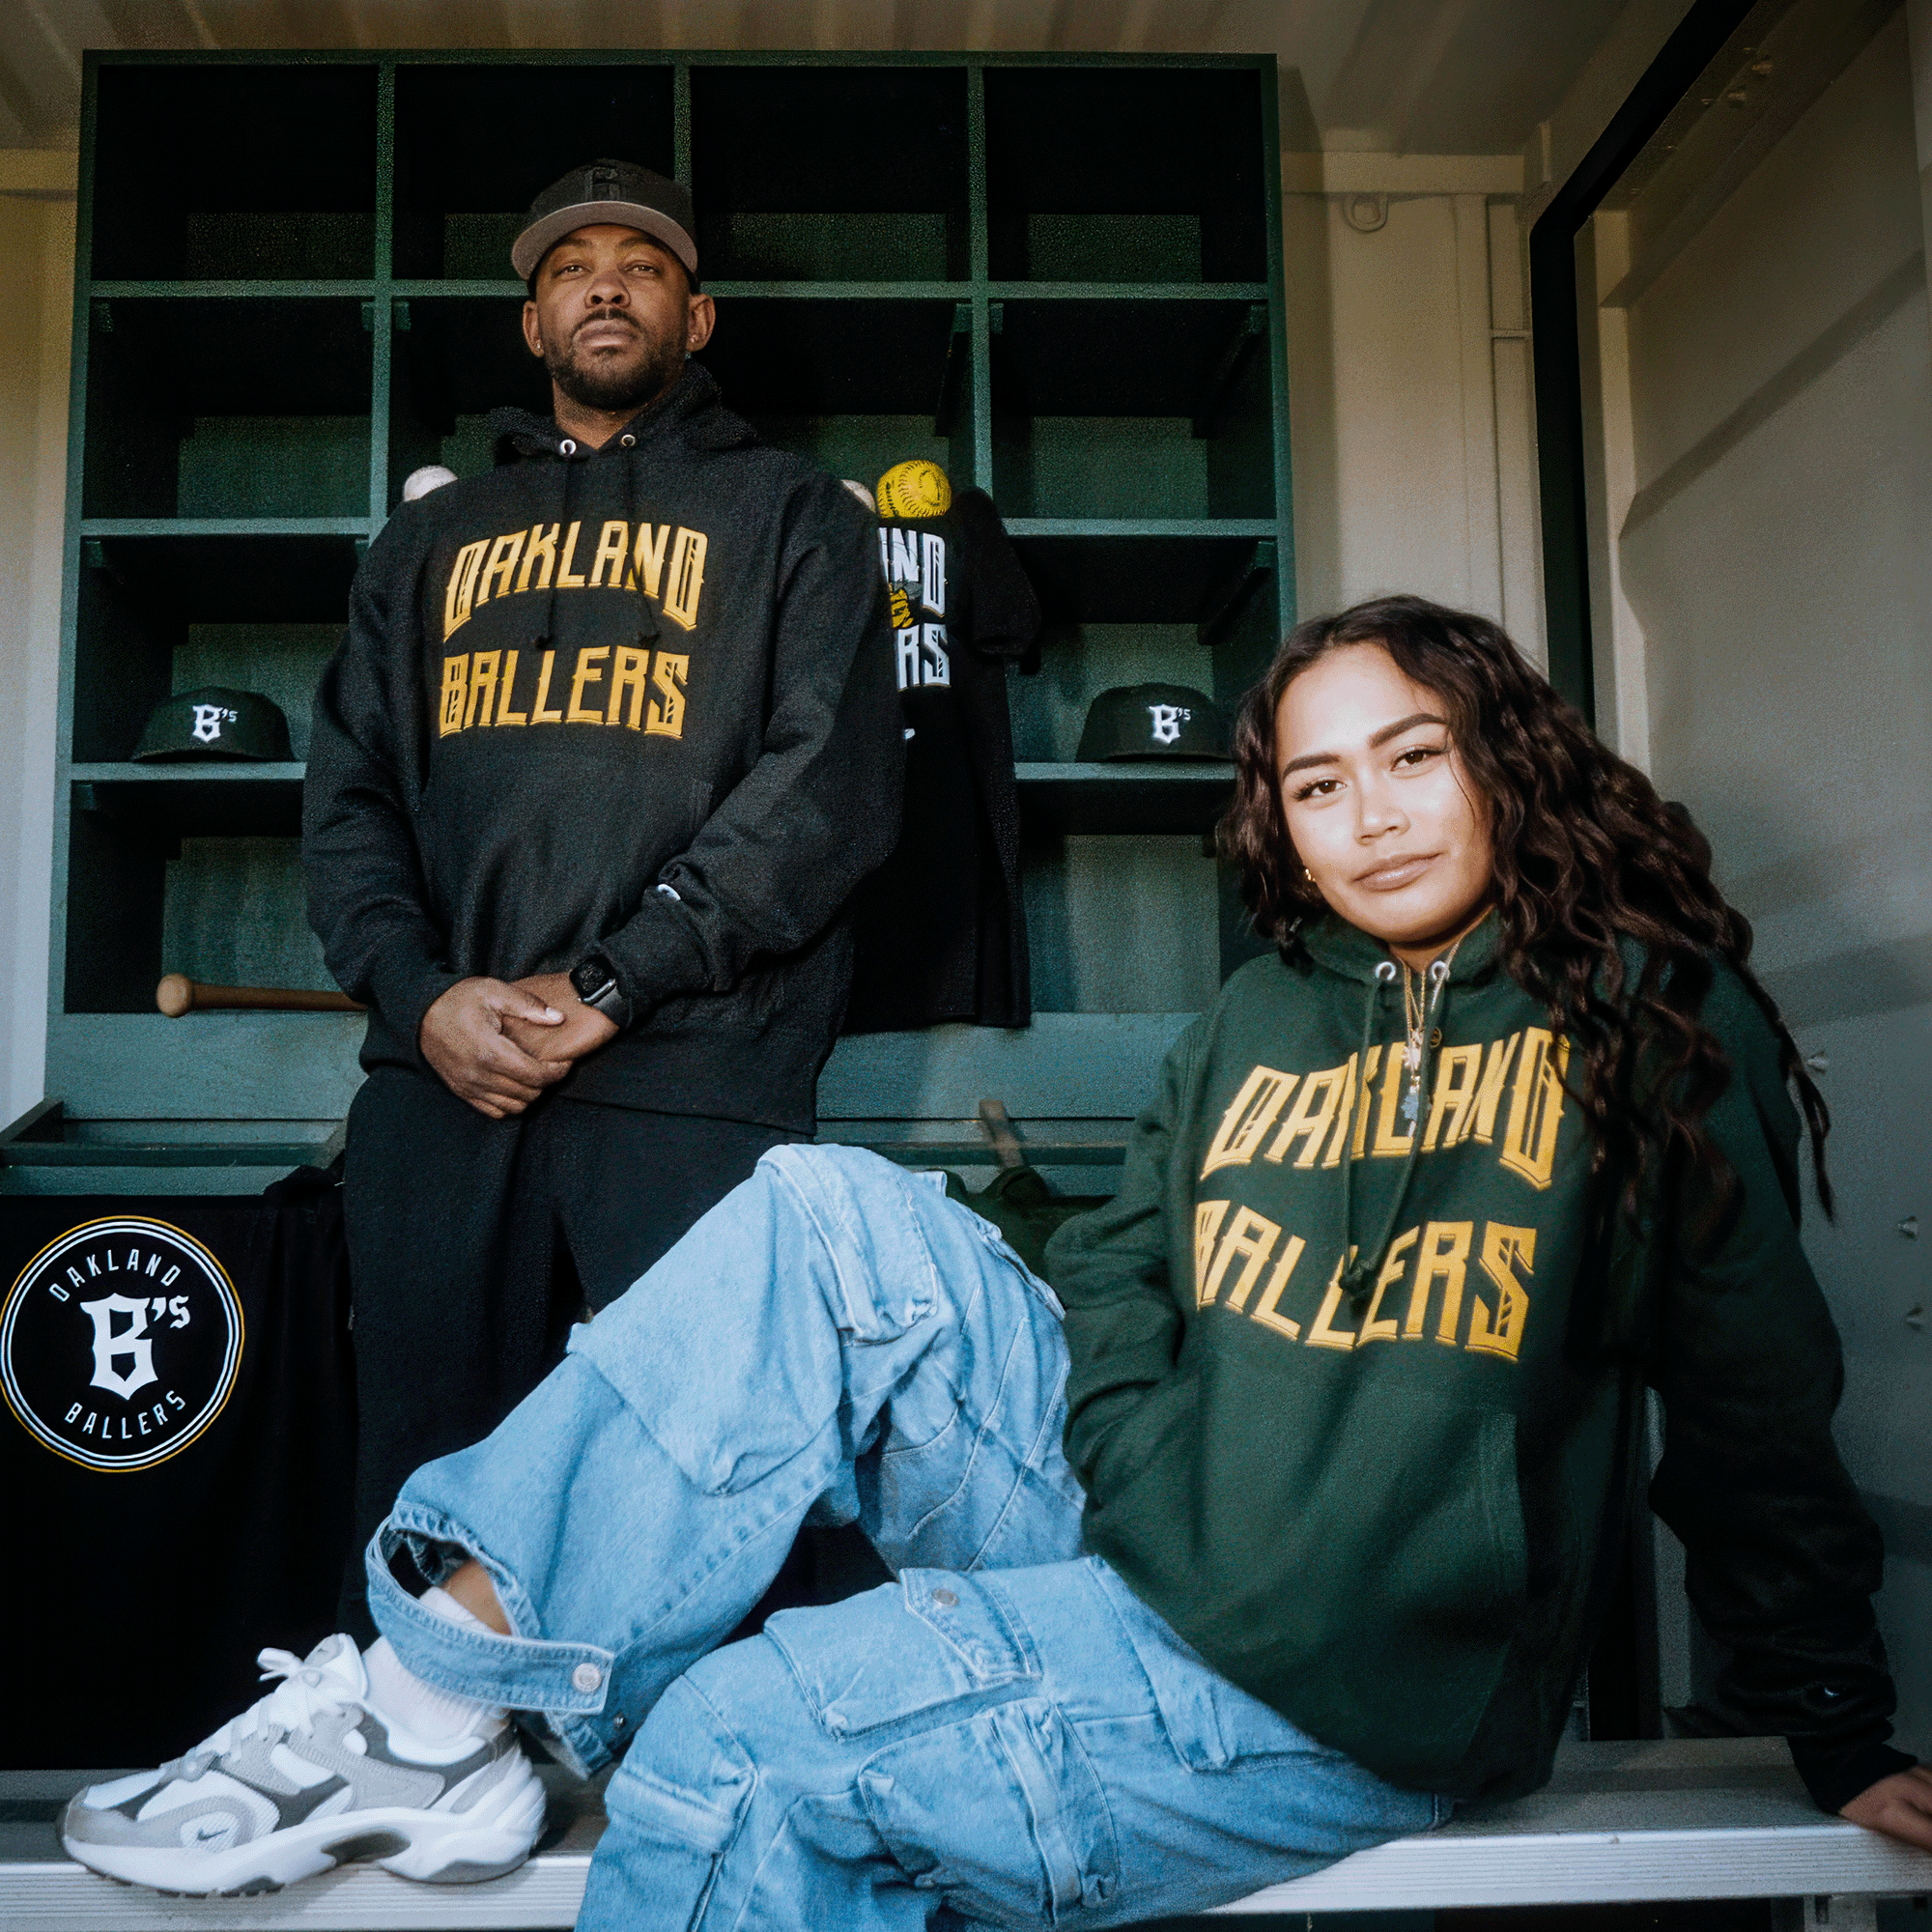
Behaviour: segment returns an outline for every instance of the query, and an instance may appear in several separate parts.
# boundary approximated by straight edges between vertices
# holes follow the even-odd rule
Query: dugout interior
[[[15,1190],[142,1189],[140,1142],[166,1142],[166,1184],[234,1188],[233,1149],[259,1141],[266,1180],[300,1123],[340,1118],[357,1082],[355,1015],[154,1012],[154,982],[165,971],[224,984],[329,985],[303,912],[298,838],[309,696],[343,626],[354,564],[423,463],[475,474],[492,461],[486,413],[501,402],[547,408],[548,384],[523,344],[508,245],[536,189],[590,156],[625,155],[688,182],[720,326],[705,357],[730,402],[772,440],[866,483],[904,457],[929,457],[998,501],[1047,616],[1038,645],[1010,676],[1037,1022],[1016,1035],[958,1026],[841,1042],[820,1091],[826,1133],[916,1159],[987,1160],[976,1103],[997,1094],[1057,1185],[1103,1192],[1159,1054],[1250,949],[1206,836],[1229,793],[1230,768],[1209,763],[1079,764],[1074,755],[1088,703],[1106,687],[1158,678],[1234,699],[1293,617],[1278,121],[1271,58],[388,54],[90,55],[83,114],[55,902],[47,1090],[65,1102],[65,1140],[12,1147],[1,1181]],[[289,715],[294,757],[285,765],[129,761],[151,705],[201,683],[264,692]],[[75,1164],[75,1149],[126,1142],[120,1165]],[[196,1180],[202,1141],[220,1155]]]

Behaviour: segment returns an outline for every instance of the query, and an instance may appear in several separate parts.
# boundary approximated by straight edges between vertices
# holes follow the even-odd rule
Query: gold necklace
[[[1419,1117],[1423,1051],[1431,1016],[1438,1001],[1461,941],[1460,937],[1445,955],[1431,964],[1427,975],[1428,990],[1424,992],[1425,975],[1412,973],[1406,962],[1402,962],[1406,1041],[1404,1060],[1408,1078],[1401,1112],[1412,1130]]]

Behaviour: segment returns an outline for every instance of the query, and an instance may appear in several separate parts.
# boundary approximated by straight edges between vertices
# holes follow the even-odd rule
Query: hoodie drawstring
[[[580,447],[573,439],[563,438],[556,445],[560,466],[557,499],[556,541],[559,547],[567,543],[570,514],[574,464]],[[554,644],[555,636],[556,579],[562,568],[561,554],[551,569],[540,629],[531,645],[533,655],[547,644]]]
[[[1411,1125],[1406,1157],[1380,1233],[1366,1254],[1360,1253],[1352,1237],[1352,1175],[1354,1155],[1353,1145],[1344,1145],[1342,1165],[1343,1265],[1339,1282],[1356,1310],[1366,1302],[1395,1234],[1419,1157],[1424,1132],[1423,1110],[1419,1104]],[[1426,1095],[1430,1091],[1438,1007],[1444,999],[1451,962],[1446,958],[1435,960],[1429,969],[1431,987],[1422,1016],[1420,1056],[1414,1078],[1417,1094]],[[1377,1022],[1381,989],[1394,981],[1398,969],[1392,960],[1379,961],[1366,999],[1362,1041],[1357,1062],[1362,1069],[1362,1092],[1358,1105],[1368,1107],[1368,1055]]]

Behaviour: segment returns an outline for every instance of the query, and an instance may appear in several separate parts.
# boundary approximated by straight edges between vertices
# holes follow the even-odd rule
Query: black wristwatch
[[[598,952],[592,952],[572,969],[569,976],[573,988],[582,1003],[598,1010],[621,1027],[629,1022],[629,1003],[623,996],[608,958]]]

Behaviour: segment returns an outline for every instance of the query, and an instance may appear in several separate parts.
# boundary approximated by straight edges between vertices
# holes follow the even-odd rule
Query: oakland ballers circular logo
[[[220,1263],[197,1239],[165,1223],[140,1216],[93,1220],[66,1232],[36,1256],[14,1282],[0,1312],[0,1386],[14,1414],[48,1450],[102,1472],[147,1469],[182,1451],[205,1432],[233,1392],[244,1341],[241,1301]]]

